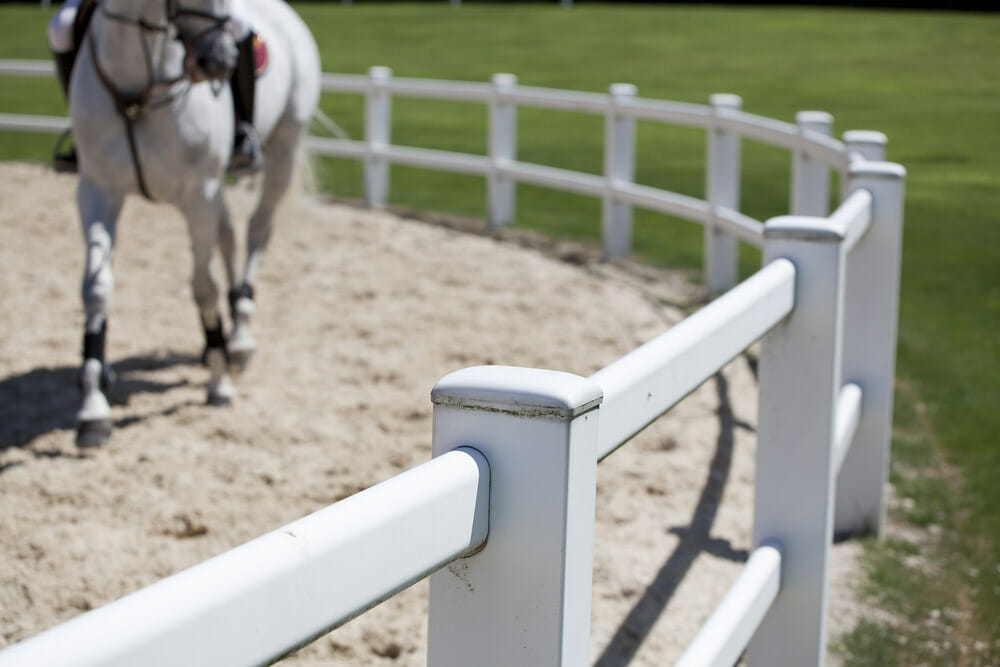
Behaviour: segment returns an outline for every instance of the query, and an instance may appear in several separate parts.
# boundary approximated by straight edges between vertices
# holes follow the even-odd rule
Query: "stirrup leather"
[[[242,121],[238,125],[235,135],[232,155],[227,170],[228,175],[237,175],[255,172],[262,167],[262,152],[259,139],[255,129],[248,122]]]

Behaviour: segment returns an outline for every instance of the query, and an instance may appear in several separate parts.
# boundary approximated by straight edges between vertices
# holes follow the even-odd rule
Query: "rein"
[[[147,40],[143,37],[140,41],[146,66],[148,85],[137,95],[123,95],[101,66],[97,51],[96,41],[91,34],[88,38],[90,55],[99,79],[114,101],[116,110],[126,125],[126,134],[140,192],[147,200],[154,201],[150,194],[145,180],[136,140],[135,124],[143,112],[164,106],[188,92],[190,84],[184,73],[163,81],[156,81],[153,59]],[[207,33],[219,29],[231,18],[227,15],[216,15],[206,11],[178,7],[173,0],[167,0],[167,20],[162,23],[152,23],[143,18],[135,18],[111,11],[101,2],[100,9],[103,16],[111,20],[136,27],[144,33],[151,32],[163,33],[169,36],[173,22],[177,17],[190,16],[211,20],[211,25],[190,39],[182,40],[186,46]],[[161,98],[153,100],[153,92],[159,86],[171,87],[182,81],[187,81],[187,86],[169,93]]]

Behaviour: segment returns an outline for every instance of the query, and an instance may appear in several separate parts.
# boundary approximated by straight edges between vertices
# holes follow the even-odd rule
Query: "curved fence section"
[[[592,560],[591,525],[575,512],[592,512],[595,465],[756,340],[761,339],[759,428],[753,554],[745,570],[680,662],[684,665],[730,665],[746,650],[750,665],[820,665],[825,657],[828,558],[834,532],[881,531],[888,454],[896,309],[903,170],[888,163],[869,163],[849,169],[850,195],[830,217],[783,216],[764,224],[765,267],[671,330],[587,378],[556,379],[536,370],[487,367],[461,371],[442,380],[435,390],[435,452],[462,442],[482,443],[491,463],[511,456],[502,487],[494,489],[490,547],[463,563],[460,577],[448,570],[432,574],[431,665],[461,665],[480,647],[488,647],[476,664],[584,664],[590,617],[574,607],[589,599]],[[546,482],[535,477],[535,465],[542,452],[563,458]],[[870,336],[885,357],[877,362],[862,336]],[[523,587],[509,585],[531,571]]]
[[[790,124],[743,112],[738,95],[712,95],[709,106],[638,98],[631,84],[612,84],[607,95],[518,85],[513,74],[496,74],[489,85],[480,83],[394,78],[386,67],[373,67],[367,75],[324,75],[324,90],[366,95],[365,140],[310,140],[310,147],[319,155],[364,160],[366,202],[373,207],[384,204],[389,191],[389,163],[478,175],[487,178],[487,217],[491,225],[507,225],[515,215],[514,183],[525,183],[598,198],[603,201],[602,230],[606,258],[626,255],[631,247],[632,207],[640,207],[699,223],[705,227],[705,279],[710,291],[720,292],[736,283],[736,240],[761,246],[762,223],[739,212],[739,140],[746,138],[789,149],[794,155],[792,213],[826,215],[831,169],[844,175],[855,154],[848,145],[831,137],[832,118],[819,112],[801,112],[798,124]],[[604,174],[597,175],[516,161],[516,118],[518,106],[593,114],[605,117],[605,147]],[[471,156],[445,151],[396,146],[391,143],[391,98],[395,96],[484,103],[489,109],[489,155]],[[635,124],[638,120],[705,129],[707,134],[706,200],[702,200],[634,183],[635,155]]]
[[[436,667],[587,664],[588,656],[597,464],[753,343],[760,340],[758,437],[752,554],[743,572],[681,660],[682,666],[729,665],[746,651],[748,665],[822,665],[825,657],[828,563],[833,534],[882,532],[891,426],[905,170],[883,159],[885,135],[866,131],[848,132],[843,143],[828,136],[832,118],[820,112],[800,112],[794,126],[744,113],[737,96],[716,94],[707,106],[641,100],[627,84],[615,84],[607,95],[519,87],[511,75],[496,75],[490,84],[393,79],[386,68],[373,68],[368,76],[324,75],[324,88],[366,95],[365,141],[309,138],[314,152],[364,161],[368,202],[379,206],[387,197],[389,163],[483,175],[487,181],[491,223],[503,224],[513,216],[513,182],[527,182],[602,198],[606,254],[627,252],[632,205],[667,212],[705,225],[707,284],[729,290],[675,327],[588,378],[549,370],[490,366],[463,369],[444,378],[434,387],[433,461],[270,534],[0,653],[0,665],[247,664],[273,660],[430,574],[429,664]],[[516,161],[516,109],[520,104],[601,114],[606,118],[604,175],[587,174]],[[489,154],[467,155],[391,144],[391,96],[406,95],[484,102],[489,108]],[[702,200],[633,183],[636,119],[686,124],[706,129],[706,198]],[[740,139],[768,141],[792,151],[791,213],[760,223],[739,212]],[[733,288],[737,239],[763,247],[764,268]],[[0,127],[49,131],[55,124],[4,114]],[[42,65],[4,62],[0,73],[51,74]],[[842,172],[840,205],[829,214],[831,169]]]
[[[848,131],[841,142],[831,136],[833,120],[828,113],[813,111],[798,112],[795,123],[782,122],[743,111],[739,95],[714,94],[706,105],[640,98],[631,84],[612,84],[607,94],[553,89],[519,85],[514,74],[496,74],[489,83],[394,77],[388,67],[372,67],[367,75],[322,74],[323,91],[365,95],[364,140],[309,137],[306,144],[314,154],[363,162],[365,202],[370,206],[384,206],[390,194],[390,165],[399,165],[480,176],[486,179],[487,201],[486,217],[491,225],[508,225],[516,215],[515,183],[524,183],[601,199],[604,254],[608,259],[628,254],[632,244],[632,208],[639,207],[701,224],[704,228],[704,280],[710,292],[719,293],[734,286],[737,280],[737,241],[762,246],[762,223],[740,212],[740,143],[744,138],[789,150],[792,163],[789,214],[825,216],[829,208],[831,173],[837,172],[845,184],[850,164],[885,159],[886,135],[870,131]],[[604,116],[604,173],[599,175],[517,161],[517,108],[530,107]],[[489,122],[487,156],[392,144],[392,97],[404,97],[479,103],[487,107]],[[706,172],[704,200],[635,183],[635,122],[642,121],[702,129],[706,131]],[[69,125],[65,119],[0,114],[0,129],[61,132]],[[41,61],[0,60],[0,75],[52,76],[53,66]]]

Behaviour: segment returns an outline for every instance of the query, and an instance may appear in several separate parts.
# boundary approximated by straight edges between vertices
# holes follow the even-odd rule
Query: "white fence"
[[[573,5],[572,0],[559,0],[559,5],[565,7],[569,7]],[[449,4],[453,7],[457,7],[462,5],[462,0],[449,0]],[[354,0],[341,0],[341,5],[354,5]],[[43,3],[51,0],[42,0]]]
[[[712,95],[709,106],[639,98],[632,84],[611,84],[608,95],[520,86],[512,74],[495,74],[490,84],[433,80],[393,78],[388,67],[372,67],[367,76],[325,74],[323,90],[365,94],[365,140],[310,138],[310,148],[317,154],[364,161],[365,199],[369,206],[384,205],[389,193],[389,165],[394,164],[484,176],[487,183],[487,218],[492,225],[508,225],[515,216],[515,183],[526,183],[602,199],[603,250],[608,259],[627,254],[632,244],[632,207],[640,207],[700,223],[705,227],[704,274],[709,291],[717,293],[736,284],[736,240],[762,246],[762,222],[740,213],[740,138],[748,138],[788,149],[792,155],[791,214],[827,215],[830,198],[831,169],[838,171],[846,188],[846,172],[853,159],[882,160],[887,140],[882,133],[867,131],[845,132],[843,143],[831,137],[833,117],[823,112],[800,111],[795,125],[743,112],[739,96],[726,94]],[[596,114],[605,117],[604,174],[596,175],[517,161],[517,109],[522,106]],[[488,155],[482,156],[391,144],[391,101],[394,96],[483,103],[488,106]],[[635,183],[635,123],[640,120],[706,129],[706,201]]]
[[[842,143],[829,137],[832,120],[826,113],[801,112],[796,126],[744,113],[736,96],[714,95],[709,106],[639,99],[631,86],[616,84],[607,95],[521,87],[511,75],[496,75],[491,84],[395,79],[382,67],[366,76],[324,75],[324,89],[366,94],[365,141],[310,138],[312,151],[365,161],[367,202],[375,207],[386,201],[389,163],[485,175],[490,221],[502,225],[514,216],[513,182],[535,183],[603,198],[606,254],[626,252],[633,205],[666,212],[704,224],[708,285],[725,290],[735,279],[736,239],[763,246],[764,268],[673,328],[588,378],[553,371],[492,366],[462,369],[435,386],[432,461],[252,542],[1,652],[0,665],[237,665],[272,661],[431,573],[428,663],[432,666],[586,665],[588,653],[597,464],[755,341],[761,341],[757,468],[752,555],[739,579],[679,662],[684,666],[733,664],[746,648],[750,665],[821,665],[825,657],[828,560],[833,533],[882,532],[892,410],[904,169],[884,161],[885,136],[874,132],[850,132]],[[605,175],[596,176],[515,161],[516,109],[524,104],[605,115]],[[473,156],[390,144],[390,108],[393,94],[480,101],[490,106],[489,155]],[[707,202],[632,183],[635,121],[640,118],[703,128],[707,131]],[[785,147],[792,152],[791,214],[760,223],[739,213],[739,144],[742,136]],[[0,127],[49,131],[66,123],[0,114]],[[831,168],[842,173],[842,203],[827,217]],[[0,72],[42,73],[44,66],[0,62]]]
[[[49,8],[51,5],[51,0],[39,0],[41,8]],[[559,4],[564,7],[569,7],[573,4],[572,0],[559,0]],[[449,0],[449,4],[454,7],[462,6],[462,0]],[[354,0],[340,0],[341,5],[349,6],[354,4]]]
[[[747,138],[790,150],[792,158],[789,212],[799,215],[827,215],[830,198],[831,169],[839,173],[844,189],[851,161],[885,159],[886,136],[877,131],[849,131],[839,141],[831,137],[833,118],[826,112],[800,111],[795,125],[741,111],[742,100],[737,95],[713,94],[709,106],[638,98],[635,86],[614,83],[606,94],[566,91],[518,85],[515,75],[497,73],[489,83],[393,78],[388,67],[372,67],[367,75],[323,74],[323,91],[365,95],[365,135],[363,140],[310,137],[307,144],[315,154],[363,161],[366,204],[376,207],[387,203],[390,183],[389,168],[392,164],[484,176],[487,184],[487,218],[492,225],[509,225],[516,213],[515,183],[525,183],[601,198],[604,254],[609,259],[627,254],[631,246],[633,207],[640,207],[699,223],[705,228],[704,275],[708,289],[715,294],[733,286],[737,278],[737,240],[761,247],[763,223],[739,212],[741,139]],[[517,109],[522,106],[595,114],[605,117],[604,175],[597,175],[517,161]],[[484,103],[488,109],[488,154],[482,156],[391,144],[392,96]],[[635,123],[642,120],[706,130],[706,200],[634,183]],[[0,129],[61,133],[68,125],[65,118],[0,113]],[[0,59],[0,75],[53,76],[51,63]]]

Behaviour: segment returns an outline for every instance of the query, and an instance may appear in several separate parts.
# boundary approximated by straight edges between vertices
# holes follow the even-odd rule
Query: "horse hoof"
[[[79,447],[93,447],[105,444],[110,438],[112,430],[112,424],[110,419],[97,419],[78,422],[75,444]]]
[[[226,407],[231,405],[233,400],[231,396],[217,394],[213,392],[208,395],[206,400],[206,404],[213,407]]]
[[[249,330],[246,313],[253,307],[253,302],[246,299],[240,299],[237,308],[243,308],[237,314],[237,321],[234,327],[227,345],[229,365],[231,372],[240,373],[245,371],[257,347],[256,340]]]
[[[206,401],[207,405],[218,407],[230,406],[236,394],[235,388],[228,376],[224,376],[215,385],[208,388]]]
[[[248,366],[255,351],[253,347],[244,349],[229,349],[229,368],[231,372],[238,374],[242,374]]]

